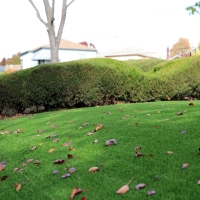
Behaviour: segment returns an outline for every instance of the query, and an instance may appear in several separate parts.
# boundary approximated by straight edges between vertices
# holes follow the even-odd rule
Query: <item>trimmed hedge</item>
[[[17,112],[23,112],[28,108],[33,108],[34,112],[39,111],[41,106],[46,110],[77,107],[102,105],[113,104],[119,101],[128,102],[137,102],[146,101],[165,100],[169,98],[174,99],[180,99],[184,96],[199,98],[200,80],[200,57],[194,57],[190,58],[182,59],[171,61],[166,61],[161,63],[148,72],[144,72],[140,69],[131,65],[126,62],[103,58],[99,58],[75,61],[53,64],[47,64],[34,67],[30,69],[23,70],[6,75],[0,75],[0,112],[3,113],[6,108],[13,109]]]

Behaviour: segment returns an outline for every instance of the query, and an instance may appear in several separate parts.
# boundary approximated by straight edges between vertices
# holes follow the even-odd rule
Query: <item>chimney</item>
[[[166,59],[169,60],[169,47],[167,47],[167,55]]]

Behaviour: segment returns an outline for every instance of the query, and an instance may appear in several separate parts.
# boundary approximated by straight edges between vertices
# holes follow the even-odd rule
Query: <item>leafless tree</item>
[[[55,19],[54,17],[55,5],[55,0],[52,0],[52,6],[50,6],[49,0],[43,0],[44,5],[45,9],[46,16],[47,18],[47,22],[45,22],[42,18],[39,11],[35,5],[32,0],[29,0],[29,1],[35,10],[38,18],[45,26],[47,30],[49,38],[50,44],[51,58],[50,62],[53,63],[55,63],[59,61],[59,57],[58,52],[59,46],[63,31],[66,18],[67,8],[76,0],[71,0],[71,2],[67,4],[67,0],[63,0],[62,7],[61,19],[57,35],[56,36],[54,23]]]

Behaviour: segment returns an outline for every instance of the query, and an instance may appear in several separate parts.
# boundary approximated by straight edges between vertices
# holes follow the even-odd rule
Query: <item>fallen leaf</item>
[[[20,172],[24,170],[19,168],[14,168],[13,172],[18,172],[16,171]]]
[[[158,126],[154,126],[154,128],[158,128]]]
[[[109,139],[111,140],[106,140],[105,144],[107,145],[105,146],[109,146],[113,144],[117,145],[117,143],[115,139]]]
[[[58,170],[54,170],[53,173],[53,175],[56,175],[58,172]]]
[[[70,174],[68,173],[63,175],[62,174],[62,178],[66,178],[70,177]]]
[[[183,169],[187,168],[189,164],[187,163],[185,163],[183,164],[181,169]]]
[[[93,144],[98,143],[98,140],[96,138],[93,142]]]
[[[88,132],[87,135],[88,136],[92,135],[94,133],[92,132]]]
[[[82,125],[85,126],[89,125],[89,123],[85,122],[87,123],[83,123]]]
[[[70,147],[68,148],[70,151],[75,150],[77,149]]]
[[[141,146],[138,146],[133,149],[136,151],[141,150]]]
[[[157,174],[154,178],[154,181],[160,181],[161,179]]]
[[[57,125],[55,124],[50,127],[52,128],[57,128]]]
[[[68,159],[72,159],[74,157],[70,154],[67,155]]]
[[[184,134],[188,131],[186,130],[182,130],[181,133]]]
[[[4,176],[2,176],[1,181],[3,181],[7,179],[9,177],[6,175]]]
[[[47,138],[51,138],[51,136],[49,135],[47,136],[45,137]]]
[[[58,142],[59,141],[58,137],[57,139],[54,139],[53,142]]]
[[[171,151],[167,151],[167,154],[173,154],[173,152]]]
[[[16,183],[15,186],[16,191],[18,192],[21,188],[21,184]]]
[[[199,185],[200,185],[200,180],[196,183]]]
[[[54,134],[50,137],[57,137],[58,135],[59,134]]]
[[[86,197],[82,197],[81,200],[87,200]]]
[[[183,115],[183,112],[178,112],[177,114],[178,116]]]
[[[95,132],[103,128],[104,126],[102,124],[98,124],[96,127],[95,131],[94,129]]]
[[[39,144],[40,146],[44,144],[45,143],[41,143]]]
[[[147,194],[147,195],[151,196],[149,195],[152,195],[156,193],[155,190],[150,190],[152,191],[148,191]]]
[[[55,164],[61,164],[65,162],[65,160],[61,159],[59,159],[52,162]]]
[[[144,156],[145,155],[139,152],[137,150],[135,156],[136,154],[136,157]]]
[[[137,190],[141,189],[147,186],[145,185],[147,184],[142,183],[135,186],[136,191]]]
[[[33,161],[35,159],[29,159],[25,162],[29,163]]]
[[[134,125],[138,125],[138,122],[135,122]]]
[[[6,165],[0,164],[0,171],[3,171],[5,169]]]
[[[70,168],[69,171],[69,173],[72,173],[76,171],[76,168]]]
[[[79,126],[81,127],[76,128],[78,129],[82,129],[84,127]]]
[[[45,130],[37,130],[37,132],[45,132]]]
[[[38,146],[34,146],[29,150],[35,150],[37,147]]]
[[[153,154],[149,154],[148,157],[153,157],[154,155]]]
[[[36,165],[40,165],[40,161],[38,160],[36,160],[35,163]]]
[[[194,106],[194,103],[189,103],[189,106]]]
[[[148,114],[145,116],[150,116],[150,114]]]
[[[40,137],[40,135],[36,135],[36,137]]]
[[[70,194],[70,198],[71,200],[75,198],[74,197],[82,192],[82,189],[80,188],[74,188],[72,191],[71,196]]]
[[[132,181],[134,178],[133,176],[132,179],[125,185],[121,187],[121,188],[116,191],[117,194],[122,194],[126,193],[129,189],[129,185]]]
[[[97,167],[91,167],[89,170],[89,172],[95,172],[99,170],[99,168]]]
[[[0,164],[1,165],[6,165],[7,161],[6,159],[4,162],[3,160]]]
[[[23,163],[22,166],[23,167],[27,166],[27,164],[25,163]]]
[[[69,146],[73,143],[69,142],[67,142],[63,144],[64,148],[65,146]]]
[[[56,148],[53,148],[48,151],[50,153],[56,150]]]

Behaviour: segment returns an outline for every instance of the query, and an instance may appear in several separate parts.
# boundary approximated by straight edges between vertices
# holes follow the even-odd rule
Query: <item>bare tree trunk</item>
[[[67,8],[76,0],[71,0],[71,1],[67,6],[67,0],[63,0],[62,9],[61,19],[59,29],[56,37],[55,28],[54,22],[55,20],[54,16],[55,4],[55,0],[52,0],[52,6],[50,6],[49,1],[50,0],[43,0],[43,4],[44,3],[47,20],[47,22],[46,22],[42,19],[38,10],[32,0],[29,0],[30,4],[31,3],[35,10],[40,21],[46,26],[49,38],[50,44],[51,59],[50,62],[53,63],[59,62],[59,53],[58,55],[59,50],[59,46],[63,31],[66,18],[66,16]]]

